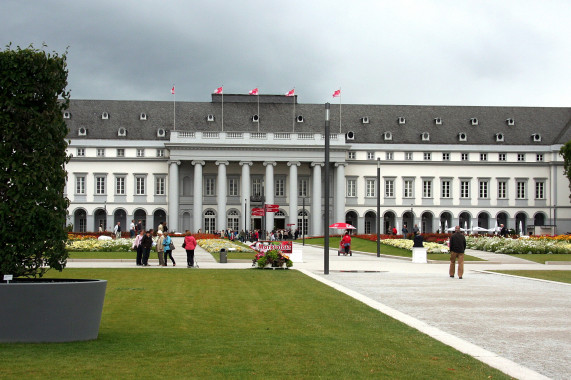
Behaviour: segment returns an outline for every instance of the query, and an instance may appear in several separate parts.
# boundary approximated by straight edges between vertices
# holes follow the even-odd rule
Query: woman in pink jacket
[[[184,249],[186,250],[187,258],[187,267],[189,268],[193,268],[194,266],[194,251],[197,245],[196,239],[191,235],[190,231],[186,231],[186,235],[184,241]]]

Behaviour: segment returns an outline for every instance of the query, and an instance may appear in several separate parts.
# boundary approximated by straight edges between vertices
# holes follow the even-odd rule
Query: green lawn
[[[351,249],[354,251],[358,251],[372,253],[376,254],[377,250],[377,242],[359,238],[352,238],[351,245]],[[412,258],[412,252],[408,250],[381,244],[380,251],[380,255],[386,255]],[[435,253],[429,253],[427,256],[428,260],[435,260],[450,261],[450,254]],[[310,238],[312,239],[305,238],[305,244],[319,245],[324,246],[324,238]],[[330,248],[338,247],[340,242],[341,237],[330,237]],[[465,255],[465,261],[484,261],[482,259],[469,255]],[[296,240],[297,243],[301,243],[301,240]]]
[[[532,261],[539,263],[545,264],[546,261],[567,261],[571,262],[571,254],[511,254],[511,256]]]
[[[507,379],[505,375],[492,368],[384,315],[379,312],[296,271],[230,270],[171,270],[107,269],[66,269],[63,273],[49,272],[49,276],[75,278],[99,278],[109,280],[98,340],[87,342],[40,344],[0,344],[0,378],[72,379],[93,378],[122,379],[251,378],[338,379],[342,378]]]
[[[557,270],[497,270],[492,272],[502,273],[519,276],[541,279],[566,283],[571,283],[571,271]]]

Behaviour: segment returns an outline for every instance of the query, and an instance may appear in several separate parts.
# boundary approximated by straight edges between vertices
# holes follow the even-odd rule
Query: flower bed
[[[261,269],[266,268],[289,268],[293,266],[293,262],[290,260],[289,256],[285,254],[279,250],[275,249],[266,252],[265,254],[261,252],[257,253],[253,261],[253,266],[256,266]]]
[[[569,235],[562,235],[568,238],[539,237],[537,238],[522,238],[516,239],[496,237],[475,237],[469,236],[466,238],[467,244],[467,248],[491,252],[506,254],[571,254],[571,244],[568,239]]]
[[[408,239],[386,239],[381,241],[381,243],[387,245],[399,248],[408,249],[406,250],[412,251],[413,246],[414,242]],[[446,246],[441,244],[429,242],[424,242],[424,247],[427,249],[427,253],[449,253],[449,248]]]
[[[108,252],[126,252],[131,251],[131,247],[134,239],[129,239],[123,238],[112,240],[98,240],[94,238],[88,238],[90,239],[76,240],[69,240],[66,247],[68,251],[83,252],[93,252],[97,251]]]
[[[223,249],[229,250],[231,247],[233,252],[255,253],[256,252],[252,249],[225,239],[197,239],[198,245],[210,253],[214,253],[219,252]]]

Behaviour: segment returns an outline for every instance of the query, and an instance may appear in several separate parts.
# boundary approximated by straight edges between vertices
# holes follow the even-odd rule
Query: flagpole
[[[257,98],[257,104],[258,112],[257,110],[258,118],[258,134],[260,131],[260,122],[261,118],[260,116],[259,99],[259,89],[256,94]]]
[[[176,93],[175,86],[173,83],[173,130],[176,130]]]
[[[222,133],[224,130],[224,116],[223,101],[223,96],[224,94],[222,89],[222,95],[221,93],[222,97]],[[223,86],[222,87],[223,89]]]
[[[295,133],[295,100],[295,86],[294,88],[294,93],[292,97],[293,103],[293,110],[292,127],[292,132]]]
[[[342,108],[341,103],[341,91],[339,94],[340,110],[339,108],[340,114],[340,133],[339,131],[340,135],[342,133],[341,126],[341,106]],[[338,89],[341,90],[341,88]]]

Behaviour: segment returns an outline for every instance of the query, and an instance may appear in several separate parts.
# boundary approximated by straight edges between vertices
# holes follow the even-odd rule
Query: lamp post
[[[377,257],[380,257],[380,221],[381,223],[380,214],[380,193],[381,189],[380,180],[380,157],[378,157],[377,160],[377,219],[376,223],[377,243]]]
[[[247,235],[247,198],[245,198],[244,209],[244,239],[246,239]]]
[[[302,237],[303,247],[305,244],[305,195],[302,199],[302,206],[303,210],[301,227],[302,229]]]
[[[329,162],[330,128],[330,103],[326,102],[325,107],[325,165],[324,180],[325,184],[324,195],[325,200],[324,205],[325,205],[324,214],[324,273],[325,275],[329,274],[329,205],[330,201],[329,196]]]

